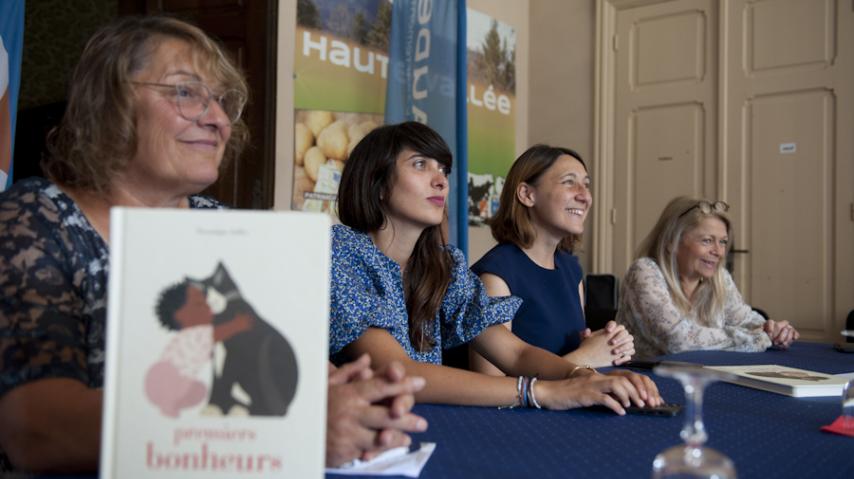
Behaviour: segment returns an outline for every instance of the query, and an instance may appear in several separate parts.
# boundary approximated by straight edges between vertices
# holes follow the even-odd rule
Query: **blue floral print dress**
[[[357,339],[370,327],[385,329],[394,337],[413,360],[436,364],[441,364],[442,350],[469,342],[489,326],[511,321],[522,301],[515,297],[492,298],[487,296],[483,284],[469,269],[461,251],[450,245],[446,247],[453,260],[452,279],[429,335],[434,339],[434,348],[420,352],[410,343],[408,319],[400,266],[376,247],[368,235],[343,225],[335,225],[332,229],[331,289],[330,322],[330,355],[333,361],[340,364],[346,360],[341,353],[342,349]]]

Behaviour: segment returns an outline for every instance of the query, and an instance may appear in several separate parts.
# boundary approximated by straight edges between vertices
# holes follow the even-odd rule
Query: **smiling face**
[[[562,155],[540,176],[535,185],[521,184],[519,189],[520,201],[530,208],[532,221],[538,232],[552,235],[558,241],[572,234],[579,235],[583,233],[585,220],[592,202],[589,176],[583,164],[571,155]]]
[[[174,88],[153,87],[135,84],[137,149],[126,169],[124,179],[132,184],[142,185],[146,188],[184,196],[198,192],[216,181],[223,156],[231,131],[229,119],[216,101],[211,100],[207,111],[193,122],[183,118],[179,111]],[[173,84],[189,81],[202,81],[216,94],[222,89],[195,66],[193,50],[188,44],[180,40],[167,38],[159,42],[143,70],[132,76],[135,82]]]
[[[387,201],[386,220],[398,227],[412,227],[420,231],[430,226],[438,225],[443,221],[448,192],[447,168],[437,161],[405,148],[397,156],[390,195]]]
[[[707,216],[695,228],[683,234],[677,252],[676,256],[680,277],[685,280],[706,279],[712,278],[725,260],[727,244],[729,240],[726,224],[720,219],[714,216]]]

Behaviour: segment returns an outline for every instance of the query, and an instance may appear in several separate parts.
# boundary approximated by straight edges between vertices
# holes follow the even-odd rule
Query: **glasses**
[[[702,213],[707,215],[712,213],[713,211],[722,213],[729,210],[729,205],[722,201],[716,201],[712,203],[703,200],[687,209],[679,215],[678,219],[684,216],[691,211],[696,208],[700,209]]]
[[[189,81],[173,84],[146,82],[130,82],[139,85],[167,89],[171,89],[180,114],[185,119],[192,122],[196,121],[208,112],[211,99],[215,100],[228,117],[230,123],[238,122],[246,102],[245,96],[238,90],[230,89],[217,96],[213,94],[208,86],[201,82],[195,81]]]

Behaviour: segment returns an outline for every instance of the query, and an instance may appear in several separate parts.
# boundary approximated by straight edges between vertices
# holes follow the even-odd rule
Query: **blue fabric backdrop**
[[[0,155],[14,154],[15,123],[20,82],[21,62],[23,42],[24,16],[25,0],[1,0],[0,5],[0,47],[0,75],[6,76],[0,79],[0,85],[6,86],[0,94],[7,97],[9,125],[5,123],[6,112],[0,112],[0,128],[8,128],[10,141],[9,152],[0,152]],[[7,171],[4,165],[0,165],[0,191],[11,185],[13,166],[11,158]],[[0,156],[0,160],[6,159]]]
[[[465,39],[466,13],[464,0],[433,1],[429,0],[394,0],[389,55],[389,72],[385,114],[385,123],[395,123],[414,120],[429,125],[443,137],[454,155],[453,173],[450,179],[449,203],[448,201],[450,242],[467,254],[466,171],[467,167],[466,155],[467,147],[465,91],[466,83],[466,62]]]

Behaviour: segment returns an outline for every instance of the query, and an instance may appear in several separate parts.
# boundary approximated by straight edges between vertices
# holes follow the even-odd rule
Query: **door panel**
[[[733,207],[736,243],[751,253],[735,257],[735,278],[748,301],[768,311],[773,319],[791,321],[807,339],[833,340],[848,308],[854,307],[854,282],[851,278],[854,239],[848,219],[840,223],[840,209],[846,210],[852,202],[852,107],[854,44],[851,40],[852,14],[850,2],[828,0],[730,0],[726,32],[730,44],[727,109],[726,197]]]
[[[632,260],[639,244],[648,234],[666,203],[675,196],[682,194],[714,196],[716,184],[716,63],[716,13],[711,0],[679,0],[618,10],[616,17],[615,118],[613,244],[612,268],[615,274],[622,275]]]
[[[832,271],[830,262],[832,243],[832,178],[834,130],[834,96],[827,90],[809,91],[758,96],[748,103],[747,148],[751,155],[750,174],[744,179],[750,183],[750,219],[748,232],[752,258],[749,280],[752,303],[774,314],[774,318],[795,321],[802,333],[824,334],[823,319],[831,314]],[[806,236],[796,232],[810,232]]]
[[[674,197],[689,191],[702,191],[705,178],[704,166],[705,158],[704,149],[705,113],[701,105],[694,103],[659,106],[639,109],[632,117],[631,137],[627,164],[631,171],[630,200],[633,210],[627,245],[639,245],[648,234],[657,220],[663,206]],[[635,253],[633,249],[625,253],[630,257]],[[668,181],[675,178],[679,181]]]

